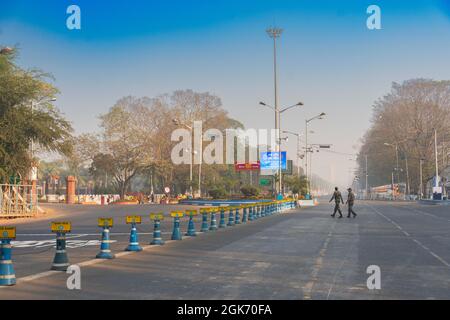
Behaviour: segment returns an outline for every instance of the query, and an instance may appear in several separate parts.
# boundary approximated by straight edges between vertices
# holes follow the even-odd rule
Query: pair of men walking
[[[344,204],[343,198],[341,193],[338,189],[338,187],[335,187],[335,190],[332,197],[329,202],[330,202],[334,200],[335,201],[335,205],[333,214],[331,215],[334,219],[336,212],[339,212],[339,218],[343,218],[342,212],[340,207],[340,203]],[[349,189],[348,187],[348,198],[346,202],[348,206],[348,213],[347,218],[350,218],[352,213],[354,218],[358,215],[353,211],[353,207],[355,199],[355,195],[350,187]]]

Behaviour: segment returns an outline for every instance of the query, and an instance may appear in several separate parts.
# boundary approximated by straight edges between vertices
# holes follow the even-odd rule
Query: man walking
[[[350,218],[351,216],[352,213],[354,218],[358,215],[353,211],[353,207],[355,199],[355,194],[353,193],[351,188],[348,188],[348,199],[346,202],[346,203],[348,206],[348,213],[347,218]]]
[[[333,201],[334,200],[335,202],[334,213],[331,215],[334,219],[336,212],[339,212],[339,218],[341,218],[343,217],[342,212],[340,208],[340,203],[344,204],[344,203],[341,192],[338,189],[338,187],[335,187],[335,190],[332,197],[329,202]]]

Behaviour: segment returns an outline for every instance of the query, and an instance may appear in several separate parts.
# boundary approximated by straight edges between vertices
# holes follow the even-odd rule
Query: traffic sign
[[[15,239],[16,237],[16,227],[1,227],[0,225],[0,239],[8,240],[11,239]]]
[[[183,211],[172,211],[171,214],[172,217],[183,217],[184,214]]]
[[[130,224],[134,223],[137,224],[141,224],[142,222],[141,216],[137,216],[139,215],[135,216],[126,216],[126,224]]]
[[[98,218],[98,226],[101,227],[113,227],[113,218]]]
[[[257,162],[249,163],[235,163],[235,170],[238,171],[256,170],[259,170],[260,168],[260,163],[258,160]]]
[[[54,233],[67,233],[71,232],[71,223],[69,222],[52,222],[51,225],[51,231]]]
[[[189,216],[196,216],[198,214],[197,210],[188,209],[187,211],[186,209],[186,215]]]
[[[269,179],[260,179],[260,185],[263,186],[269,186],[271,184],[271,180]]]
[[[162,213],[151,213],[150,215],[150,219],[153,220],[163,220],[164,218],[164,214]]]

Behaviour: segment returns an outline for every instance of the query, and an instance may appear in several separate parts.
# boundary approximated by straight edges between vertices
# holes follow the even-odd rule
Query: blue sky
[[[0,45],[18,45],[21,49],[19,63],[25,67],[37,67],[53,74],[56,86],[61,90],[57,105],[73,123],[78,133],[96,130],[98,117],[124,95],[153,96],[179,89],[191,89],[211,92],[220,96],[231,116],[241,120],[247,127],[266,128],[273,126],[273,113],[257,105],[260,100],[272,103],[273,95],[271,42],[265,33],[267,26],[276,25],[285,29],[279,44],[279,71],[280,105],[289,105],[301,100],[306,107],[284,114],[282,120],[283,128],[293,131],[304,131],[304,119],[324,111],[329,115],[327,119],[313,123],[312,142],[333,144],[336,152],[355,153],[358,141],[368,126],[372,102],[388,92],[392,82],[418,77],[450,80],[450,0],[384,1],[348,0],[344,1],[308,0],[287,1],[283,0],[145,1],[67,0],[2,0],[0,4]],[[313,171],[326,178],[345,184],[348,178],[348,168],[354,165],[347,157],[323,153],[315,156]],[[66,8],[72,4],[80,5],[82,15],[82,31],[71,31],[66,28]],[[366,8],[371,4],[380,5],[382,12],[382,30],[371,31],[366,28]],[[293,138],[287,144],[288,153],[294,154],[296,144]]]

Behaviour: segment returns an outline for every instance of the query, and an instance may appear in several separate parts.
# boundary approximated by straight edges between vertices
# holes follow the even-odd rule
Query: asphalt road
[[[325,203],[313,208],[296,209],[283,214],[263,218],[253,222],[168,243],[161,247],[146,247],[143,252],[124,255],[114,260],[94,264],[88,263],[81,265],[82,290],[68,290],[66,286],[67,274],[60,272],[49,273],[31,281],[20,281],[15,287],[0,287],[0,299],[241,299],[450,299],[450,207],[428,206],[408,203],[372,202],[358,202],[355,209],[359,215],[356,219],[334,219],[330,217],[332,206]],[[51,260],[50,253],[20,255],[20,248],[15,248],[13,257],[18,276],[47,270]],[[95,217],[104,213],[91,213],[87,207],[85,212],[74,218],[74,228],[79,228],[80,233],[100,233],[95,226]],[[69,250],[72,263],[93,258],[99,248],[88,246]],[[381,289],[369,290],[366,283],[369,276],[365,270],[371,265],[379,266],[381,273]],[[38,223],[23,226],[20,232],[34,233],[48,229],[48,223],[44,225]],[[114,236],[120,241],[114,244],[114,249],[118,251],[126,247],[127,237]],[[110,214],[124,215],[124,208],[107,208]],[[118,225],[114,232],[127,232],[128,227]],[[132,213],[149,212],[148,207],[136,208]],[[150,241],[150,235],[140,236],[144,243]],[[164,230],[170,230],[170,226],[166,220]],[[148,222],[142,229],[151,230]],[[43,257],[50,258],[44,264]],[[166,239],[171,235],[165,234]]]

